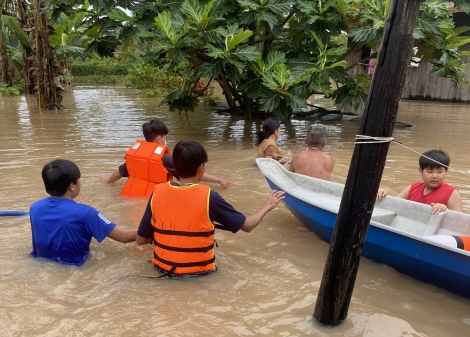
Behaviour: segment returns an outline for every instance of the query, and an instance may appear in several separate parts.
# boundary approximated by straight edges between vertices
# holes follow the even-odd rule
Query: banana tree
[[[68,60],[69,56],[79,55],[83,53],[88,42],[86,38],[83,37],[83,29],[73,29],[77,24],[82,22],[86,15],[86,13],[79,13],[73,17],[69,17],[64,13],[60,13],[59,17],[50,21],[55,33],[49,36],[49,40],[54,50],[59,62],[59,73],[61,76],[61,82],[62,86],[67,86],[70,78],[70,72]]]
[[[54,52],[49,40],[50,35],[43,3],[38,0],[34,0],[29,3],[25,0],[18,0],[17,5],[17,15],[18,25],[24,34],[18,32],[18,36],[24,49],[23,54],[23,59],[24,67],[23,71],[25,82],[25,93],[35,93],[37,97],[37,101],[39,109],[57,110],[61,108],[62,94],[63,90],[58,79],[58,63]]]
[[[14,10],[14,3],[8,2],[5,0],[0,0],[0,83],[4,83],[8,86],[12,86],[14,81],[13,80],[12,69],[8,55],[7,51],[8,49],[9,33],[9,29],[5,22],[8,21],[8,15],[4,15],[4,13],[8,13]]]
[[[34,55],[33,53],[35,45],[35,36],[34,21],[29,9],[29,4],[24,0],[17,0],[17,21],[20,32],[16,32],[23,49],[22,54],[23,66],[24,90],[25,94],[32,94],[36,92],[36,87],[37,79],[34,64]],[[16,23],[14,20],[10,20],[12,26]]]

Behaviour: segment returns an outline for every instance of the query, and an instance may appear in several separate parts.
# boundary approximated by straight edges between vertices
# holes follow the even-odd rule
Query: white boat
[[[389,265],[395,269],[414,278],[437,286],[464,297],[470,298],[470,252],[433,241],[433,235],[470,236],[470,215],[449,210],[438,214],[431,214],[431,206],[390,196],[386,196],[381,202],[376,203],[371,219],[362,256],[371,260]],[[277,162],[271,159],[256,159],[257,164],[273,190],[285,190],[285,204],[295,217],[311,231],[326,241],[330,243],[342,196],[344,185],[289,172]]]

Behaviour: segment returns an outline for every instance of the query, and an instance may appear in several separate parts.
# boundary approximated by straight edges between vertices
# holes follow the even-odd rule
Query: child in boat
[[[216,271],[214,243],[214,233],[215,227],[236,233],[240,230],[250,232],[257,227],[263,218],[270,210],[274,209],[283,198],[284,191],[272,191],[264,205],[254,214],[246,217],[241,213],[237,211],[216,192],[212,191],[209,186],[199,184],[204,174],[204,165],[208,160],[207,153],[200,143],[193,141],[180,141],[174,148],[173,158],[175,167],[180,177],[179,182],[172,182],[156,185],[141,221],[137,233],[137,244],[141,245],[153,242],[154,252],[152,261],[155,267],[163,276],[184,275],[199,275],[211,273]]]
[[[413,201],[431,205],[433,214],[443,212],[448,209],[460,212],[463,212],[462,200],[458,190],[454,187],[444,182],[445,177],[450,163],[450,159],[447,153],[441,150],[431,150],[423,153],[419,159],[419,172],[424,182],[414,183],[407,187],[401,192],[396,197],[406,199]],[[380,201],[387,193],[385,189],[379,188],[376,200]]]
[[[139,183],[134,183],[129,178],[120,195],[132,197],[147,197],[150,193],[146,187],[140,188],[148,185],[149,181],[144,184],[142,180],[149,179],[147,176],[138,177],[134,177],[129,173],[128,166],[132,167],[132,173],[137,176],[142,172],[147,172],[146,167],[153,168],[151,182],[155,184],[170,181],[175,177],[178,181],[179,176],[174,168],[173,161],[170,150],[166,146],[166,138],[169,132],[168,128],[162,121],[156,120],[152,120],[143,124],[142,128],[145,141],[136,141],[131,147],[125,156],[126,162],[122,165],[108,177],[100,177],[102,183],[110,184],[124,177],[137,178],[141,180]],[[201,181],[208,182],[217,182],[222,186],[230,189],[234,187],[233,183],[227,180],[205,173]],[[145,147],[151,149],[147,153],[149,158],[144,158],[140,157],[132,162],[132,156],[126,156],[140,147],[143,149]],[[158,161],[154,156],[159,155]],[[161,163],[156,166],[155,161]]]
[[[320,179],[326,180],[330,180],[331,174],[334,168],[334,159],[329,155],[323,152],[322,151],[326,144],[326,132],[324,126],[317,124],[313,124],[310,129],[305,140],[305,144],[308,146],[307,150],[298,153],[293,156],[288,169],[291,172],[309,176]]]
[[[37,258],[48,258],[60,263],[79,266],[84,263],[89,252],[89,246],[93,236],[99,243],[107,237],[122,243],[132,242],[136,241],[136,229],[127,229],[119,227],[114,223],[106,219],[99,211],[88,205],[77,203],[73,200],[79,195],[81,186],[80,177],[80,171],[76,164],[68,160],[57,159],[45,165],[42,171],[42,176],[46,190],[50,197],[37,201],[30,206],[30,218],[32,234],[32,243],[33,249],[30,255]]]
[[[276,145],[276,141],[280,135],[280,123],[276,120],[272,118],[268,118],[262,123],[261,128],[258,132],[258,149],[257,158],[271,158],[277,160],[280,164],[285,164],[289,161],[289,157],[283,157],[281,154],[282,150]]]

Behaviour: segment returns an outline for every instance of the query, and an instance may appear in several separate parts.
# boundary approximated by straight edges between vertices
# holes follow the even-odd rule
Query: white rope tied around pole
[[[395,141],[393,137],[376,137],[361,135],[356,135],[356,140],[355,144],[366,144],[381,143],[385,143]],[[370,141],[358,142],[357,140],[372,140]]]
[[[397,141],[392,137],[377,137],[362,135],[356,135],[356,140],[355,144],[370,144],[383,143],[392,142],[401,146],[409,150],[434,162],[435,162],[441,166],[444,167],[453,172],[459,173],[468,177],[470,177],[470,175],[465,173],[461,171],[455,170],[444,164],[439,162],[416,151],[408,147]],[[369,140],[367,141],[362,141],[358,142],[358,140]]]

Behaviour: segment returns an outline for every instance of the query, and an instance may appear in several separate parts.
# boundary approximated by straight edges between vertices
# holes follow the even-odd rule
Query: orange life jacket
[[[214,233],[214,226],[209,219],[209,206],[210,186],[196,184],[188,186],[174,186],[169,183],[156,185],[151,202],[152,218],[152,225],[154,229],[154,255],[152,261],[155,265],[171,274],[179,275],[205,272],[215,270]]]
[[[121,192],[121,196],[140,198],[148,198],[151,194],[157,184],[163,183],[169,181],[173,178],[164,167],[162,160],[164,154],[171,154],[170,150],[164,145],[152,142],[148,142],[140,140],[136,140],[134,144],[130,148],[125,155],[126,166],[129,174],[129,177]]]
[[[463,246],[461,249],[463,249],[467,251],[470,251],[470,237],[468,236],[460,236],[458,237],[462,240]]]

